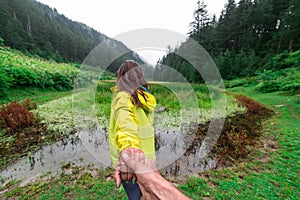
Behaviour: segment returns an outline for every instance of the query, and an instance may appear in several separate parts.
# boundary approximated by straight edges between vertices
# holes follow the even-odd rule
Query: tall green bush
[[[276,70],[288,68],[300,68],[300,50],[293,52],[289,52],[285,51],[285,52],[275,56],[269,59],[269,60],[264,67],[266,69],[271,69]]]
[[[4,69],[0,68],[0,97],[3,96],[5,96],[5,91],[9,89],[11,87],[13,80],[13,79],[8,76]]]
[[[275,71],[269,70],[265,70],[261,73],[257,77],[260,82],[255,88],[256,91],[263,92],[268,93],[266,92],[285,91],[290,91],[294,92],[300,89],[300,70],[296,68],[286,68],[288,69],[284,69]]]

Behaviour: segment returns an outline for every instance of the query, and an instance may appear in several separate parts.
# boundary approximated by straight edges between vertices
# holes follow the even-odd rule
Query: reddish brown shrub
[[[26,100],[23,105],[15,101],[12,102],[3,106],[0,110],[0,128],[5,130],[6,134],[13,135],[13,134],[18,132],[23,129],[27,128],[37,123],[38,123],[38,119],[35,114],[29,111],[28,108],[33,108],[34,104],[29,101],[31,100]]]
[[[47,128],[46,124],[41,123],[40,119],[37,114],[29,111],[36,108],[36,104],[32,102],[28,99],[21,102],[14,101],[1,107],[0,108],[0,131],[6,135],[4,136],[10,139],[4,142],[0,140],[0,158],[0,162],[4,161],[4,159],[16,153],[23,153],[33,149],[38,145],[43,143],[45,135],[47,134]],[[1,163],[0,165],[0,171],[1,169]],[[9,160],[11,161],[11,157]]]

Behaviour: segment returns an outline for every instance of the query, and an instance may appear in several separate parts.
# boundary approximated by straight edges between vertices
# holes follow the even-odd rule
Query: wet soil
[[[238,103],[247,108],[247,112],[223,119],[215,119],[214,124],[219,124],[223,125],[221,133],[217,135],[218,139],[213,146],[213,147],[205,157],[206,158],[201,157],[201,152],[199,152],[200,147],[203,146],[203,142],[207,136],[208,131],[217,132],[219,127],[210,127],[211,121],[203,124],[199,124],[195,133],[194,138],[191,144],[187,149],[184,155],[167,167],[162,171],[165,176],[174,177],[182,175],[197,174],[202,171],[209,169],[214,169],[228,167],[233,165],[245,158],[260,144],[260,139],[263,122],[273,115],[273,111],[251,99],[241,95],[234,95],[238,102]]]

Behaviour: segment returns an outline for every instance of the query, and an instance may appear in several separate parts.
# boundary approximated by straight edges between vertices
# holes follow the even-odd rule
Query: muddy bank
[[[223,119],[214,119],[213,124],[224,124],[221,133],[217,135],[217,140],[213,147],[205,157],[206,158],[201,157],[201,145],[203,148],[204,140],[207,136],[208,130],[212,132],[217,131],[219,127],[210,127],[211,121],[203,124],[199,124],[196,129],[193,141],[187,149],[184,155],[167,167],[162,170],[163,174],[170,177],[197,174],[202,171],[210,169],[224,168],[225,167],[231,166],[238,162],[242,159],[247,157],[251,151],[255,149],[260,139],[262,126],[263,121],[270,117],[274,113],[271,110],[251,99],[241,95],[234,95],[239,104],[247,108],[247,112]]]

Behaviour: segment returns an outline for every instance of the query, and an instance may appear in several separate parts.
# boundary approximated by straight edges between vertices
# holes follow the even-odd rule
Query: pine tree
[[[228,0],[228,2],[225,6],[224,10],[222,12],[217,26],[216,29],[217,34],[216,35],[216,40],[217,44],[219,47],[219,51],[223,52],[228,49],[234,51],[234,49],[237,43],[236,38],[237,33],[238,35],[235,25],[238,24],[234,21],[238,20],[236,17],[236,11],[235,13],[236,8],[236,4],[234,0]]]
[[[197,3],[197,8],[194,12],[194,21],[190,23],[190,27],[191,29],[189,33],[190,36],[196,40],[199,41],[203,38],[202,33],[201,31],[206,27],[208,26],[209,22],[209,18],[207,12],[207,8],[206,10],[207,5],[205,4],[203,0],[198,0]]]

